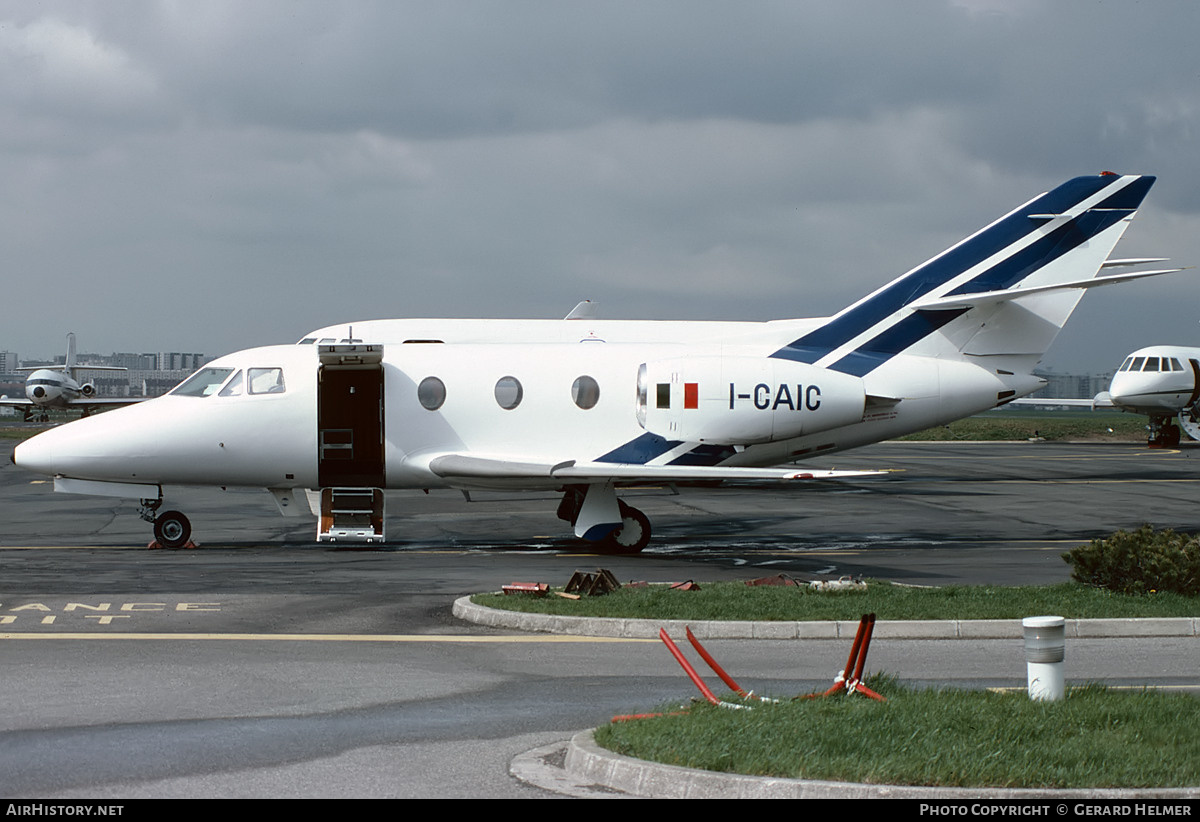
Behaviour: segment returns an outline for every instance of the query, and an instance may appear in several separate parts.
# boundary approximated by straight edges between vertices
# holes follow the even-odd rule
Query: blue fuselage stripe
[[[646,433],[597,458],[597,462],[625,463],[630,464],[644,464],[681,445],[683,441],[671,441],[652,433]]]

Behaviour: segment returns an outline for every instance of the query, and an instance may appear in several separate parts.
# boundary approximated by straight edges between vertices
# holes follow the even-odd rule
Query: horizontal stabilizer
[[[49,366],[41,365],[43,366],[24,366],[14,369],[14,372],[31,372],[45,370],[56,371],[62,373],[69,371],[72,378],[76,378],[78,372],[85,371],[128,371],[126,367],[112,366],[88,365],[76,365],[68,367],[59,365]]]
[[[1168,262],[1170,258],[1128,258],[1126,259],[1113,259],[1107,260],[1101,264],[1101,268],[1125,267],[1130,266],[1154,263]]]
[[[1109,285],[1186,270],[1185,267],[1107,275],[1089,279],[1078,280],[1047,285],[991,291],[921,300],[909,304],[911,308],[924,311],[959,310],[1014,300],[1036,294],[1077,289],[1086,289],[1100,286]]]

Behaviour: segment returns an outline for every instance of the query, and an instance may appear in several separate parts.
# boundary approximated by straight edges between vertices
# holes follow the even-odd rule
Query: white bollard
[[[1040,616],[1023,618],[1024,645],[1027,664],[1027,677],[1029,697],[1034,700],[1057,701],[1063,698],[1065,690],[1063,663],[1065,652],[1065,618],[1058,616]]]

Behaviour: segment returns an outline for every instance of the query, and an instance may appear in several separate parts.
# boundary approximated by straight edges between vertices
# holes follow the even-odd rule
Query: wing
[[[1085,407],[1094,410],[1098,408],[1115,408],[1108,391],[1097,394],[1093,399],[1077,398],[1036,398],[1026,397],[1012,400],[1003,405],[1015,405],[1038,406]]]
[[[93,398],[88,399],[82,398],[71,401],[67,404],[71,407],[117,407],[126,406],[142,402],[150,398],[149,397],[129,398]]]
[[[566,483],[657,481],[663,482],[705,480],[769,480],[836,479],[880,475],[888,472],[875,470],[835,470],[792,467],[784,468],[716,467],[673,465],[650,465],[567,460],[559,463],[534,463],[502,456],[456,453],[439,455],[430,460],[429,469],[438,476],[451,481],[491,485],[519,484],[556,486]]]
[[[77,399],[68,403],[68,407],[86,408],[107,407],[120,407],[142,402],[149,398],[105,398]],[[23,408],[40,407],[27,398],[16,398],[0,397],[0,407]]]

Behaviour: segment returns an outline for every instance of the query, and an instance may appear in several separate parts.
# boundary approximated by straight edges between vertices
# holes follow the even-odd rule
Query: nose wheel
[[[187,517],[180,512],[171,510],[161,513],[155,518],[153,527],[155,538],[164,548],[180,548],[187,544],[191,535],[191,524]]]

